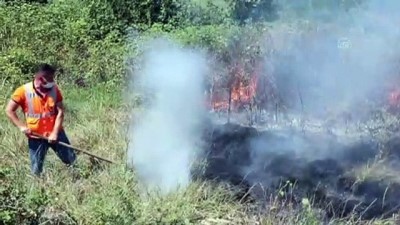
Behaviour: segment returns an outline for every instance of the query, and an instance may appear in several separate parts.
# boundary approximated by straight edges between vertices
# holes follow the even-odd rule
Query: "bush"
[[[269,7],[268,1],[262,1],[251,5],[228,1],[183,1],[179,0],[157,1],[148,0],[144,1],[131,1],[89,0],[85,1],[75,0],[66,1],[54,0],[47,3],[43,1],[9,1],[0,3],[0,21],[3,25],[0,29],[0,35],[2,42],[0,46],[0,72],[2,76],[1,80],[13,86],[32,79],[32,70],[37,63],[46,62],[58,66],[60,74],[59,81],[71,83],[78,83],[85,86],[101,82],[105,82],[109,84],[121,84],[125,74],[124,61],[127,51],[127,35],[131,35],[131,29],[140,32],[141,36],[149,37],[162,33],[170,35],[186,44],[203,46],[216,54],[224,54],[230,49],[231,39],[239,37],[242,28],[234,25],[234,21],[242,11],[241,7],[246,7],[247,14],[240,18],[240,23],[249,18],[256,19],[253,14],[254,10]]]
[[[2,43],[0,47],[0,72],[3,76],[2,79],[11,84],[31,79],[33,66],[40,62],[47,62],[59,66],[63,75],[60,79],[68,82],[80,79],[85,79],[87,83],[104,82],[115,82],[120,80],[122,72],[123,46],[121,35],[113,27],[103,25],[107,24],[106,19],[93,16],[93,7],[98,6],[91,1],[70,0],[72,1],[55,1],[49,5],[18,3],[8,5],[3,3],[0,8],[0,21],[3,25],[0,32]],[[114,19],[110,18],[108,23],[113,24]],[[102,29],[97,27],[109,27]],[[100,20],[103,24],[99,25]]]

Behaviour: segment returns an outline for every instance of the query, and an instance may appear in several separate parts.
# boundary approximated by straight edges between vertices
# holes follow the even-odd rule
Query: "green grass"
[[[65,127],[73,145],[85,149],[99,155],[116,161],[117,165],[108,165],[102,162],[100,167],[85,155],[79,154],[78,159],[78,168],[73,171],[66,168],[50,150],[45,161],[45,176],[44,180],[38,180],[30,176],[28,154],[25,137],[6,119],[3,109],[0,119],[1,128],[0,143],[0,157],[1,161],[0,174],[2,184],[0,204],[2,208],[0,218],[3,222],[11,224],[20,224],[31,220],[42,222],[50,218],[53,224],[58,219],[70,224],[197,224],[203,221],[212,220],[219,221],[239,221],[244,218],[242,209],[239,204],[234,202],[232,195],[221,187],[203,183],[193,183],[188,189],[165,196],[154,193],[145,195],[137,183],[134,172],[126,167],[125,160],[127,145],[125,134],[125,127],[127,120],[126,106],[121,103],[121,97],[119,92],[108,92],[101,86],[88,89],[63,88],[67,110]],[[8,99],[11,91],[1,91],[1,99]],[[2,101],[2,110],[6,101]]]
[[[116,166],[104,163],[99,165],[85,155],[78,154],[78,167],[74,170],[67,169],[50,150],[45,161],[45,177],[40,180],[30,176],[28,154],[25,137],[6,119],[3,109],[0,119],[0,158],[1,162],[0,171],[1,186],[0,193],[0,221],[6,224],[25,224],[31,221],[47,224],[109,224],[273,224],[320,224],[319,214],[305,201],[304,209],[300,212],[287,207],[281,207],[279,201],[273,201],[269,209],[260,213],[250,213],[251,205],[236,200],[233,192],[224,186],[206,182],[193,182],[188,188],[164,196],[155,192],[145,192],[136,179],[135,171],[125,166],[127,144],[126,131],[129,114],[129,104],[122,104],[123,99],[119,91],[100,86],[86,89],[80,89],[62,86],[67,110],[65,127],[73,145],[90,151],[96,154],[117,161]],[[12,90],[3,87],[0,92],[1,106],[2,110]],[[332,222],[332,224],[356,224],[357,218],[353,220]],[[383,221],[369,223],[372,224],[388,224]]]
[[[286,207],[281,207],[279,201],[272,201],[272,207],[260,213],[251,213],[251,205],[235,200],[235,196],[227,187],[209,182],[194,182],[187,188],[164,196],[155,192],[146,192],[136,179],[134,170],[127,168],[125,163],[127,146],[126,129],[129,113],[130,104],[122,104],[121,90],[111,90],[101,86],[85,89],[62,86],[67,110],[65,127],[73,145],[87,150],[99,155],[116,161],[115,166],[104,163],[99,165],[85,155],[79,154],[76,170],[70,170],[61,163],[52,151],[48,153],[45,164],[45,177],[40,180],[30,176],[28,154],[25,137],[7,120],[2,109],[0,120],[0,177],[1,181],[0,196],[0,224],[27,224],[34,222],[45,224],[269,224],[320,224],[319,213],[305,201],[304,209],[299,211]],[[11,91],[3,87],[0,92],[1,107],[3,110]],[[354,220],[336,221],[332,224],[359,224],[356,217]],[[374,222],[369,224],[392,224],[384,221]]]

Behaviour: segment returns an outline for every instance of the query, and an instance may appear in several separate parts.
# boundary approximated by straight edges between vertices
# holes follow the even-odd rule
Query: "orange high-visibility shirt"
[[[57,85],[52,88],[50,92],[43,96],[35,90],[33,82],[28,83],[16,89],[11,97],[13,101],[20,105],[25,115],[26,124],[29,129],[34,132],[38,133],[42,135],[47,136],[51,133],[54,127],[57,114],[57,109],[56,104],[62,101],[63,97]]]

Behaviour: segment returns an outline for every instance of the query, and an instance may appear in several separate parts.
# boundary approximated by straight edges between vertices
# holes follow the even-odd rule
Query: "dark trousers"
[[[31,170],[32,174],[36,175],[40,175],[42,173],[45,157],[50,146],[53,149],[62,162],[68,165],[72,165],[75,162],[76,158],[75,152],[70,148],[61,145],[56,143],[50,144],[47,140],[30,138],[29,137],[28,142],[31,165]],[[60,131],[58,136],[58,140],[65,143],[70,144],[69,140],[64,130]]]

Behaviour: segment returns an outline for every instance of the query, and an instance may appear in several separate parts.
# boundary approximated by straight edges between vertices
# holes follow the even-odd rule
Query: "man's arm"
[[[57,94],[57,99],[56,106],[57,114],[53,130],[52,131],[48,138],[50,143],[53,143],[57,141],[59,133],[61,129],[64,119],[64,115],[65,109],[63,105],[63,96],[59,88],[57,86],[56,90]]]
[[[21,130],[26,129],[26,125],[22,122],[21,121],[18,117],[16,111],[18,109],[19,105],[14,100],[10,100],[6,108],[6,114],[7,116],[14,125],[21,129]]]
[[[62,125],[64,121],[64,106],[62,102],[58,102],[57,105],[57,115],[52,134],[56,137],[54,138],[57,138],[59,132],[60,132]]]

